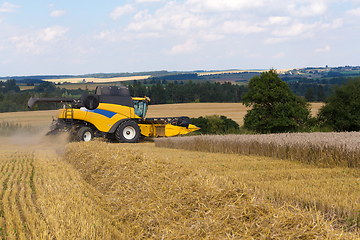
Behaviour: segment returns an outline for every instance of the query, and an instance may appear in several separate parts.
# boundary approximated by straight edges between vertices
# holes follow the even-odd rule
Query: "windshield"
[[[133,101],[134,105],[134,110],[136,115],[140,117],[145,118],[147,110],[147,101],[143,101],[135,100]]]

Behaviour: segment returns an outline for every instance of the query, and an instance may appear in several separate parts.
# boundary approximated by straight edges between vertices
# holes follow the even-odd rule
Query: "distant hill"
[[[194,80],[216,82],[246,82],[253,77],[261,74],[264,70],[242,70],[233,69],[229,70],[219,70],[207,71],[203,70],[185,71],[174,71],[170,72],[165,70],[159,71],[155,71],[126,73],[98,73],[79,75],[49,75],[27,76],[22,76],[0,77],[0,81],[2,80],[15,79],[17,83],[23,84],[32,83],[40,83],[47,80],[50,81],[57,79],[53,82],[63,82],[67,79],[77,79],[80,81],[86,79],[103,79],[98,82],[114,82],[121,78],[138,79],[142,81],[149,79],[173,81]],[[358,76],[360,73],[360,66],[349,66],[329,67],[312,67],[278,70],[280,77],[285,81],[290,83],[299,81],[299,79],[325,79],[335,77]]]

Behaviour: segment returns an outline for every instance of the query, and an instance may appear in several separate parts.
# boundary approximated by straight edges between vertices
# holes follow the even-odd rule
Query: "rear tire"
[[[118,141],[124,143],[136,143],[138,140],[140,136],[140,129],[138,125],[135,122],[131,121],[127,121],[125,122],[124,122],[116,129],[115,136]]]
[[[94,133],[92,129],[88,127],[81,127],[78,131],[76,135],[77,136],[77,140],[80,141],[88,142],[92,140],[93,140],[94,136]]]

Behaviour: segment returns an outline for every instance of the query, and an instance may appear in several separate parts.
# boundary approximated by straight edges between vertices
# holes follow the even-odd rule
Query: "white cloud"
[[[183,44],[176,45],[167,53],[170,55],[175,55],[189,53],[193,52],[197,47],[198,46],[196,41],[193,39],[189,39]]]
[[[7,2],[5,2],[5,4],[4,2],[0,8],[0,12],[17,12],[16,8],[17,9],[21,7],[21,6],[11,4]]]
[[[347,16],[348,15],[355,16],[360,16],[360,8],[355,8],[357,9],[353,9],[346,11]]]
[[[178,34],[183,35],[189,33],[189,31],[207,29],[212,25],[212,21],[206,18],[205,16],[191,13],[185,7],[174,2],[168,2],[164,7],[159,9],[152,15],[147,12],[147,10],[138,12],[134,17],[132,22],[128,26],[126,29],[128,31],[164,31]]]
[[[210,33],[203,30],[199,32],[198,36],[199,38],[204,40],[207,41],[216,41],[224,39],[225,36],[221,34],[219,34],[215,32],[210,32]]]
[[[36,55],[40,55],[50,51],[52,49],[51,51],[57,51],[58,47],[58,40],[65,39],[65,33],[70,29],[60,26],[55,26],[44,29],[42,29],[35,31],[30,32],[32,33],[21,35],[15,35],[9,38],[8,37],[8,42],[13,44],[13,45],[19,53],[23,53]]]
[[[36,44],[36,39],[34,39],[34,37],[28,35],[24,35],[22,36],[14,36],[9,39],[9,40],[15,44],[15,49],[16,47],[17,52],[24,53],[28,54],[28,53],[36,55],[42,54],[44,51],[44,46],[40,46]]]
[[[288,40],[290,38],[285,37],[283,38],[269,38],[264,41],[265,44],[277,44],[282,43]]]
[[[291,20],[291,18],[290,17],[278,16],[272,16],[274,17],[270,17],[267,19],[269,20],[264,23],[265,26],[278,25],[287,25]]]
[[[158,31],[163,29],[163,22],[155,17],[154,17],[149,14],[148,15],[148,10],[145,10],[137,12],[133,18],[133,21],[127,26],[126,30],[129,31],[153,30],[157,30]]]
[[[131,4],[127,4],[123,6],[118,6],[110,13],[110,17],[114,20],[115,20],[119,19],[122,15],[127,14],[128,14],[132,13],[136,11],[136,8]]]
[[[225,21],[223,25],[223,31],[226,33],[240,33],[244,34],[257,33],[264,31],[265,29],[256,25],[251,25],[249,24],[245,21]]]
[[[238,0],[221,0],[223,1],[215,0],[187,0],[185,4],[186,5],[194,12],[215,12],[232,11],[236,11],[241,10],[247,8],[255,8],[263,6],[265,4],[266,0],[254,0],[250,1]]]
[[[100,33],[95,35],[94,38],[95,39],[101,39],[99,40],[111,38],[111,35],[112,37],[115,33],[115,32],[113,29],[112,31],[106,30],[107,31],[103,31]]]
[[[45,29],[41,31],[38,37],[39,40],[46,41],[51,41],[56,40],[60,38],[63,38],[65,34],[65,33],[70,29],[62,26],[54,26]]]
[[[286,54],[283,52],[281,52],[279,53],[274,56],[273,55],[273,59],[279,59],[284,58]]]
[[[116,42],[123,39],[126,39],[127,37],[120,33],[115,31],[116,30],[110,30],[112,31],[107,30],[94,35],[93,38],[99,40],[105,40],[111,42]]]
[[[297,9],[296,10],[296,5],[294,4],[289,5],[289,10],[294,16],[303,17],[310,17],[323,15],[327,10],[328,8],[326,4],[324,2],[320,1],[315,1],[310,4],[311,5],[303,6],[302,6]]]
[[[44,48],[41,47],[37,45],[32,41],[28,39],[23,39],[25,40],[16,45],[16,47],[19,52],[26,53],[31,53],[37,55],[42,54],[44,52]]]
[[[60,10],[62,9],[58,10],[55,10],[50,13],[50,16],[53,17],[58,17],[64,15],[65,15],[66,11],[64,10]]]
[[[325,46],[327,47],[315,49],[314,52],[320,53],[323,52],[329,52],[331,49],[329,45]]]
[[[274,30],[272,33],[274,36],[281,37],[286,37],[304,35],[302,36],[311,34],[311,31],[314,29],[315,25],[305,24],[299,23],[297,23],[287,28],[279,29]]]
[[[326,29],[335,29],[341,27],[343,24],[343,19],[341,18],[337,18],[339,19],[334,19],[332,23],[325,23],[321,25],[321,28]]]
[[[82,55],[83,55],[95,52],[95,49],[92,47],[91,47],[87,49],[82,46],[77,46],[79,47],[75,47],[75,51]]]
[[[136,0],[136,3],[149,3],[158,2],[161,0]]]
[[[330,27],[334,29],[337,28],[341,27],[343,24],[343,19],[342,18],[338,18],[338,19],[333,20],[333,22],[331,26]]]

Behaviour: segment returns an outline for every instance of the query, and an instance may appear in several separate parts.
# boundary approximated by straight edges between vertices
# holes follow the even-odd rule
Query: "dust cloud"
[[[22,151],[53,150],[54,153],[59,156],[63,153],[67,146],[70,141],[70,134],[66,132],[61,132],[55,135],[50,135],[46,136],[46,133],[50,130],[47,126],[43,128],[36,128],[36,127],[29,129],[22,128],[15,131],[11,134],[7,136],[0,136],[0,145],[2,149],[11,149],[17,151]]]
[[[38,129],[37,131],[33,131],[25,130],[24,129],[16,131],[14,134],[9,137],[9,142],[10,144],[19,145],[36,145],[41,144],[41,145],[45,144],[48,145],[59,144],[63,145],[68,143],[69,141],[69,135],[68,133],[64,133],[62,132],[55,135],[52,135],[46,136],[46,133],[50,130],[47,128],[43,129]]]

